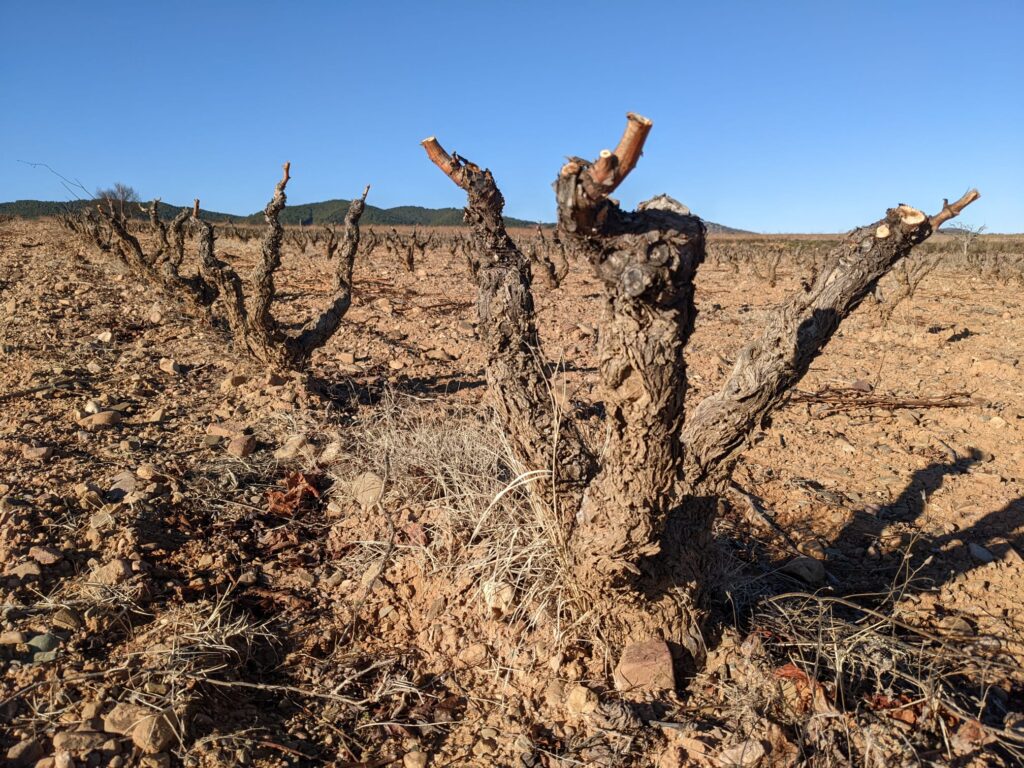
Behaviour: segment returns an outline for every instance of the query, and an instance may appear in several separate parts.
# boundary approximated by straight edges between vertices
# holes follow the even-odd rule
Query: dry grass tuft
[[[556,637],[564,636],[581,622],[575,607],[580,604],[565,544],[563,527],[559,522],[548,469],[528,471],[514,460],[506,439],[494,425],[474,408],[450,408],[442,414],[401,401],[389,393],[370,419],[353,432],[357,437],[346,462],[346,472],[372,471],[384,479],[383,507],[390,510],[401,504],[422,506],[422,521],[429,534],[428,544],[402,546],[420,551],[427,571],[455,582],[469,574],[480,602],[494,615],[532,627],[548,624]],[[380,550],[382,542],[364,542]]]

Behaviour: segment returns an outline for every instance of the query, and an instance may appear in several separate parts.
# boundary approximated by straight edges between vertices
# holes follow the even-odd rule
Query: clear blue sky
[[[931,211],[975,185],[984,195],[963,218],[997,231],[1024,231],[1024,2],[623,2],[218,2],[4,2],[0,8],[0,199],[68,199],[57,178],[17,161],[45,162],[91,189],[121,180],[144,195],[182,204],[199,195],[207,209],[249,214],[265,205],[284,159],[293,162],[292,202],[351,197],[371,182],[373,205],[462,206],[464,197],[426,159],[418,142],[427,135],[494,171],[512,216],[553,220],[552,182],[565,154],[591,157],[617,141],[629,109],[650,117],[655,125],[643,161],[619,192],[626,205],[666,191],[709,220],[758,231],[840,231],[877,219],[887,207],[903,202]]]

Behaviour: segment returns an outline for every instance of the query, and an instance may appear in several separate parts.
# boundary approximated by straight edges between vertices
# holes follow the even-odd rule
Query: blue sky
[[[292,162],[291,200],[297,203],[356,195],[369,182],[373,205],[462,206],[463,195],[426,160],[418,141],[429,135],[494,172],[512,216],[553,220],[552,181],[566,154],[589,157],[617,141],[629,109],[655,121],[644,159],[618,193],[627,205],[666,191],[709,220],[757,231],[841,231],[879,218],[888,206],[905,202],[932,212],[973,185],[983,194],[963,219],[999,231],[1024,232],[1024,2],[651,2],[418,2],[23,3],[4,0],[0,10],[0,200],[68,198],[56,177],[18,161],[44,162],[91,189],[121,180],[148,196],[180,204],[199,196],[208,209],[247,214],[265,205],[284,159]]]

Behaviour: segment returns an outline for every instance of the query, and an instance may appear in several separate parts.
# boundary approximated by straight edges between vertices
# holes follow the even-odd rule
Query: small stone
[[[428,763],[428,755],[424,752],[416,750],[405,754],[403,758],[403,764],[404,768],[425,768]]]
[[[282,386],[287,383],[288,379],[276,372],[269,372],[266,376],[264,380],[267,386],[277,387]]]
[[[6,754],[6,764],[11,768],[27,768],[33,765],[44,756],[44,751],[41,744],[36,739],[26,739],[16,744],[9,749]]]
[[[0,645],[17,645],[26,643],[28,639],[27,633],[21,631],[9,630],[8,631],[0,632]]]
[[[487,657],[488,651],[487,646],[483,643],[474,643],[462,649],[458,654],[458,659],[464,667],[475,667],[483,664]]]
[[[365,510],[377,503],[383,494],[383,480],[376,474],[372,472],[364,472],[355,478],[350,484],[350,492],[355,501]]]
[[[92,579],[98,583],[104,585],[113,586],[124,582],[131,578],[132,572],[131,565],[129,561],[123,558],[116,558],[110,562],[94,570],[92,574]]]
[[[821,561],[811,557],[801,556],[794,559],[788,562],[780,568],[781,572],[795,577],[811,585],[823,584],[826,578],[826,573],[824,565]]]
[[[751,739],[723,750],[718,756],[718,764],[728,768],[756,768],[765,757],[765,749],[759,740]]]
[[[354,353],[350,352],[341,352],[338,357],[339,361],[342,365],[354,365],[356,358]]]
[[[972,559],[982,564],[988,564],[994,562],[995,558],[994,554],[986,548],[972,542],[968,544],[968,550]]]
[[[159,473],[157,469],[153,464],[147,463],[143,463],[136,469],[136,476],[143,480],[152,480],[155,478],[159,477]]]
[[[76,609],[68,607],[63,607],[56,612],[51,619],[51,623],[55,628],[74,631],[83,627],[84,623],[81,615]]]
[[[144,752],[151,754],[162,752],[173,745],[177,739],[176,733],[168,716],[164,713],[149,715],[135,725],[131,732],[131,738],[134,744]]]
[[[174,360],[170,358],[161,358],[159,362],[159,369],[164,372],[175,376],[180,375],[184,372],[183,367]]]
[[[34,562],[27,562],[18,565],[10,569],[9,574],[22,580],[41,577],[42,573],[41,569],[38,563]]]
[[[34,447],[32,446],[23,446],[21,452],[24,459],[31,461],[48,461],[54,454],[54,448],[47,446]]]
[[[99,342],[104,344],[108,344],[112,342],[114,338],[114,334],[109,330],[97,334],[96,338]]]
[[[42,565],[53,565],[64,558],[61,552],[49,546],[33,546],[29,551],[29,557]]]
[[[282,447],[275,451],[274,456],[277,460],[289,460],[297,456],[308,444],[307,438],[303,435],[295,435],[288,438]]]
[[[237,458],[245,458],[251,455],[255,450],[258,443],[254,435],[239,435],[232,438],[228,443],[225,451],[230,455]]]
[[[675,689],[675,679],[671,653],[666,643],[661,640],[652,640],[644,642],[631,644],[626,647],[614,672],[614,680],[618,691],[641,691],[656,692]]]
[[[103,730],[107,733],[122,735],[127,735],[141,722],[152,714],[152,710],[138,705],[119,702],[103,718]]]
[[[220,390],[223,392],[230,392],[244,385],[248,380],[247,376],[243,374],[230,374],[220,383]]]
[[[27,645],[32,648],[38,651],[43,652],[53,651],[60,646],[60,639],[51,633],[47,632],[42,634],[37,635],[28,640]]]
[[[111,410],[104,410],[88,416],[78,421],[79,425],[90,431],[116,426],[122,422],[123,418],[121,414],[117,411]]]
[[[389,369],[394,370],[400,370],[406,367],[406,363],[404,360],[397,358],[391,358],[388,363]]]
[[[146,414],[145,423],[156,424],[162,423],[165,420],[166,412],[164,408],[158,408]]]
[[[575,684],[570,690],[566,696],[565,701],[566,708],[570,715],[577,717],[586,715],[594,711],[597,707],[599,703],[599,698],[597,693],[583,685]]]

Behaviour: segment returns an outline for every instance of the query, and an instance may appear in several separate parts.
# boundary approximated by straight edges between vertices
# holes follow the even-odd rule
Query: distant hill
[[[368,204],[361,221],[365,225],[388,226],[463,226],[463,210],[459,208],[429,208],[418,206],[401,206],[384,209]],[[289,204],[280,215],[281,224],[312,226],[342,223],[351,201],[338,199],[311,203]],[[58,202],[30,200],[0,203],[0,214],[32,219],[54,215],[67,210],[77,211],[93,205],[93,201]],[[243,216],[204,210],[200,214],[209,221],[226,221],[244,224],[263,224],[263,211]],[[744,231],[705,221],[710,233],[744,233]],[[508,227],[534,227],[538,223],[511,217],[504,217]],[[162,217],[170,219],[180,210],[180,206],[161,204]]]

